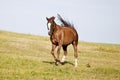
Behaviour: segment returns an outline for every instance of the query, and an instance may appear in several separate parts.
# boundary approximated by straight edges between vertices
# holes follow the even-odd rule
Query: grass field
[[[73,66],[74,62],[73,49],[71,45],[68,48],[68,53],[65,65],[61,65],[55,66],[54,60],[51,54],[50,55],[51,46],[51,42],[50,42],[48,37],[44,37],[31,35],[14,33],[10,32],[2,31],[0,31],[0,80],[120,80],[120,45],[112,44],[105,44],[93,43],[83,42],[79,42],[78,50],[79,54],[78,63],[78,67],[76,68]],[[61,51],[61,55],[60,55],[62,58],[63,53],[62,49]],[[89,65],[90,67],[87,66]]]

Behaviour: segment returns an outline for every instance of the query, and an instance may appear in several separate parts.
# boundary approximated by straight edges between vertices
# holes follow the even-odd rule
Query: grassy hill
[[[79,50],[78,48],[79,55],[79,59],[78,66],[76,69],[73,65],[74,62],[73,49],[71,45],[68,47],[68,51],[67,60],[66,64],[64,65],[55,66],[53,57],[52,56],[50,53],[51,47],[51,42],[50,42],[48,37],[44,37],[31,35],[14,33],[10,32],[2,31],[0,31],[0,80],[120,80],[120,45],[110,44],[86,43],[88,42],[79,42]],[[61,58],[63,54],[63,53],[62,49],[61,52]]]

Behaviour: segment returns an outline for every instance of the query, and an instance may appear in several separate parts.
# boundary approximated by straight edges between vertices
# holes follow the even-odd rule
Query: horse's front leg
[[[60,52],[62,45],[62,44],[61,42],[58,46],[57,55],[56,63],[57,65],[62,62],[60,62],[59,54],[60,56]]]
[[[56,60],[56,58],[54,54],[54,51],[56,47],[56,45],[52,44],[52,46],[51,53],[55,60]]]

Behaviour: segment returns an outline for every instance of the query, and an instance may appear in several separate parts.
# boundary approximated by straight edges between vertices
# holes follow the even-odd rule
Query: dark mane
[[[65,27],[69,27],[75,30],[76,31],[75,27],[74,29],[74,24],[70,23],[71,22],[64,20],[58,13],[57,16],[61,23],[62,23],[61,26]]]

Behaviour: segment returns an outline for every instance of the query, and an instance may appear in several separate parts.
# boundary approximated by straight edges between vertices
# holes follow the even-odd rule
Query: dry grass
[[[110,44],[86,43],[88,42],[79,42],[79,50],[78,48],[79,56],[79,64],[77,68],[74,68],[73,64],[74,62],[73,49],[71,45],[68,48],[67,63],[64,65],[55,66],[55,64],[53,58],[50,53],[51,48],[51,44],[48,37],[43,37],[30,35],[13,33],[10,32],[0,31],[0,80],[120,80],[120,45]],[[63,53],[61,50],[61,58],[63,54]]]

